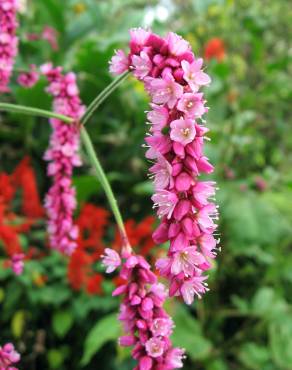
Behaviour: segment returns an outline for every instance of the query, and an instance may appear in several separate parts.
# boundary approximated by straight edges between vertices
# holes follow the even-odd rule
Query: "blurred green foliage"
[[[220,227],[222,251],[217,259],[210,277],[210,292],[189,309],[176,302],[170,302],[168,309],[173,314],[177,325],[174,337],[175,343],[186,348],[189,356],[184,369],[225,370],[233,369],[254,370],[292,370],[292,250],[292,131],[291,127],[292,69],[291,59],[292,8],[289,0],[171,0],[165,1],[125,0],[67,0],[31,0],[21,19],[21,52],[17,62],[17,69],[31,63],[40,64],[48,60],[78,73],[82,98],[86,105],[112,80],[108,72],[108,61],[116,47],[126,48],[129,27],[150,25],[154,31],[164,34],[169,30],[180,33],[191,42],[196,55],[202,55],[207,41],[215,36],[221,38],[225,45],[225,59],[221,62],[212,59],[206,65],[214,83],[206,91],[210,111],[207,118],[212,141],[207,146],[207,153],[216,167],[214,177],[219,184],[218,199],[221,212]],[[116,339],[120,331],[114,316],[118,305],[117,300],[107,297],[90,297],[72,292],[65,280],[65,260],[56,253],[39,262],[29,261],[24,275],[16,279],[7,271],[0,271],[1,288],[0,293],[0,343],[12,338],[23,353],[23,369],[96,369],[101,362],[104,370],[126,370],[132,367],[128,352],[116,347]],[[145,116],[148,100],[141,84],[129,78],[102,106],[88,124],[88,129],[111,181],[124,215],[138,220],[152,212],[149,197],[151,188],[146,175],[148,166],[142,146],[145,130]],[[1,168],[9,171],[26,153],[32,157],[42,193],[48,188],[42,156],[48,141],[49,127],[42,119],[2,114],[0,118]],[[31,90],[25,90],[13,84],[12,95],[0,99],[49,109],[50,101],[44,92],[44,83],[40,82]],[[104,196],[85,165],[75,176],[79,200],[105,204]],[[45,24],[55,27],[59,33],[60,50],[54,53],[44,41],[28,42],[25,34],[40,31]],[[37,288],[33,281],[38,274],[47,274],[49,283]]]

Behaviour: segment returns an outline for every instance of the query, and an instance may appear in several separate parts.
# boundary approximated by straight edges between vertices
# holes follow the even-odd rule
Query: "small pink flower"
[[[146,42],[150,35],[150,32],[142,28],[133,28],[128,32],[130,32],[131,40],[131,42],[135,43],[140,46],[144,46]]]
[[[170,126],[171,128],[170,134],[170,138],[174,141],[178,142],[185,146],[193,141],[196,135],[196,130],[195,126],[194,121],[193,121],[189,119],[179,119],[171,122]]]
[[[146,88],[148,92],[152,97],[153,103],[158,104],[163,104],[167,103],[169,108],[173,108],[175,105],[178,99],[182,96],[183,92],[183,87],[179,84],[175,82],[174,78],[170,74],[166,74],[163,78],[150,78],[145,79],[146,84]]]
[[[169,367],[169,368],[174,369],[182,368],[183,367],[183,363],[182,360],[183,360],[185,356],[184,357],[185,350],[180,348],[173,348],[169,350],[166,355],[166,362]]]
[[[208,198],[213,197],[215,194],[215,187],[216,183],[212,181],[206,181],[204,182],[198,182],[193,186],[192,190],[194,198],[201,204],[199,205],[207,205],[208,203]]]
[[[17,253],[19,254],[14,254],[11,259],[11,261],[12,269],[16,276],[17,275],[21,275],[23,271],[24,265],[24,260],[23,262],[25,255],[21,253]]]
[[[193,92],[197,92],[200,87],[201,86],[208,85],[211,81],[210,77],[205,73],[201,70],[203,62],[203,59],[199,58],[191,64],[188,62],[184,60],[181,63],[184,73],[183,77],[189,84]]]
[[[193,246],[186,248],[174,254],[173,260],[171,268],[171,272],[175,275],[179,275],[182,271],[186,276],[192,276],[194,271],[195,267],[200,265],[204,263],[205,262],[205,258],[198,252],[194,246]]]
[[[164,352],[165,344],[163,340],[157,337],[152,337],[146,342],[145,347],[146,350],[148,355],[151,357],[156,358],[162,356]]]
[[[152,66],[152,63],[149,57],[148,58],[148,54],[143,51],[142,51],[139,56],[134,55],[132,58],[132,65],[134,69],[133,73],[135,77],[142,80],[143,79],[148,75],[151,70]]]
[[[158,207],[158,211],[157,212],[159,217],[167,216],[168,220],[171,216],[178,201],[178,199],[175,193],[165,190],[159,190],[152,196],[151,200],[152,199],[154,203],[154,207]]]
[[[184,112],[187,116],[192,117],[198,118],[202,116],[206,111],[202,97],[203,97],[203,94],[199,93],[194,94],[192,93],[186,93],[184,94],[183,94],[179,101],[177,105],[178,110]]]
[[[123,50],[117,50],[111,60],[109,64],[110,64],[110,68],[109,69],[112,74],[117,75],[121,74],[129,69],[129,63],[128,59]]]
[[[172,183],[172,175],[171,177],[172,168],[170,164],[163,156],[159,156],[157,159],[157,163],[156,163],[150,168],[150,172],[154,174],[154,181],[155,189],[160,190],[164,189],[169,185]]]
[[[169,32],[166,37],[166,39],[170,53],[174,56],[178,56],[183,54],[190,50],[190,44],[180,36],[175,33],[171,32]]]
[[[155,132],[160,131],[165,127],[168,121],[169,114],[167,108],[155,104],[151,104],[151,106],[153,110],[148,112],[147,114],[147,118],[151,123],[152,124],[151,131]]]
[[[199,237],[199,242],[201,250],[204,256],[211,258],[215,258],[216,257],[216,253],[214,252],[214,248],[215,250],[217,244],[217,240],[214,238],[212,234],[203,234],[203,235]]]
[[[207,279],[207,276],[195,276],[190,279],[191,280],[186,280],[181,287],[181,293],[186,304],[190,305],[193,301],[194,300],[194,296],[197,295],[201,299],[201,295],[207,291],[208,291],[207,284],[203,282]]]
[[[121,259],[119,255],[115,250],[108,248],[106,248],[105,251],[105,255],[102,256],[102,263],[107,267],[106,272],[107,273],[111,273],[116,270],[115,269],[121,265]]]
[[[171,335],[173,326],[174,326],[173,321],[169,318],[156,318],[152,323],[150,329],[154,337],[160,337],[160,336],[164,337],[168,337]]]

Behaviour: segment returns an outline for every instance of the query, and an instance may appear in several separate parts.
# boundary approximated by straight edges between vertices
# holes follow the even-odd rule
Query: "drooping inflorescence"
[[[148,147],[146,157],[155,162],[150,169],[151,177],[154,182],[155,194],[151,197],[161,223],[152,236],[157,244],[169,241],[170,245],[167,257],[158,260],[156,265],[162,275],[170,280],[170,295],[182,296],[187,304],[191,304],[196,294],[200,298],[208,289],[204,272],[211,267],[210,259],[215,258],[217,241],[213,235],[217,226],[214,222],[218,217],[217,206],[209,200],[215,196],[215,181],[199,181],[200,174],[210,174],[214,169],[203,152],[204,139],[208,130],[204,125],[203,115],[208,111],[203,93],[199,91],[202,86],[206,86],[211,82],[210,77],[202,70],[203,60],[195,57],[188,42],[176,34],[171,32],[164,38],[144,29],[131,29],[130,51],[128,55],[119,49],[110,62],[110,71],[114,74],[120,74],[128,70],[132,71],[134,76],[142,81],[151,99],[151,109],[146,115],[151,128],[145,140]]]
[[[173,321],[163,308],[163,305],[167,296],[164,285],[157,282],[157,276],[151,271],[150,266],[142,256],[136,255],[131,252],[122,253],[122,260],[118,253],[111,249],[107,248],[103,257],[103,263],[107,268],[106,272],[111,273],[121,265],[120,277],[125,283],[117,288],[113,293],[113,296],[122,295],[122,302],[120,310],[119,319],[123,324],[126,335],[120,337],[119,342],[120,346],[133,346],[132,356],[139,363],[133,370],[171,370],[183,367],[184,350],[182,349],[173,347],[170,338],[173,327]]]
[[[0,93],[4,93],[9,91],[8,85],[13,69],[14,61],[18,51],[18,39],[16,35],[16,32],[18,24],[16,17],[17,9],[17,0],[0,0]]]
[[[84,111],[79,96],[79,92],[76,82],[76,77],[74,73],[62,74],[62,67],[54,67],[49,63],[41,67],[41,71],[47,78],[49,82],[49,86],[47,90],[53,97],[53,108],[55,112],[68,116],[77,120],[74,123],[68,124],[57,119],[51,119],[52,133],[49,147],[45,154],[44,158],[49,162],[48,169],[48,175],[53,178],[53,183],[46,197],[45,206],[48,216],[48,230],[51,247],[59,250],[67,254],[71,254],[77,246],[76,240],[78,236],[78,229],[73,220],[73,213],[76,207],[76,203],[75,190],[72,184],[72,176],[73,168],[81,165],[81,160],[78,153],[79,147],[79,134],[78,121]]]

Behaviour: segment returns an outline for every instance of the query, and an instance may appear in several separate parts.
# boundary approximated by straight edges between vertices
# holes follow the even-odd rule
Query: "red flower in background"
[[[89,294],[102,294],[102,289],[101,284],[104,279],[102,275],[95,272],[93,265],[100,257],[104,249],[103,239],[105,231],[105,228],[108,224],[109,213],[101,207],[97,207],[91,204],[85,204],[82,208],[76,222],[79,228],[79,236],[77,242],[77,247],[70,258],[68,266],[68,279],[70,284],[74,290],[82,290],[84,287]]]
[[[19,235],[22,233],[28,232],[36,220],[44,214],[37,188],[35,173],[31,166],[29,157],[25,157],[16,168],[14,172],[10,175],[4,172],[0,173],[0,239],[7,255],[11,258],[14,256],[23,252],[20,242]],[[15,213],[12,202],[17,194],[18,189],[21,194],[22,211],[21,215]]]
[[[149,216],[143,220],[139,223],[137,223],[132,219],[125,221],[125,226],[128,237],[130,243],[137,252],[138,253],[145,257],[148,257],[150,252],[155,245],[152,238],[152,234],[154,227],[155,221],[155,217]],[[122,244],[121,238],[119,232],[116,230],[116,234],[113,248],[117,250]]]
[[[224,41],[220,38],[213,38],[209,40],[205,46],[204,55],[205,59],[208,60],[215,59],[219,62],[223,61],[225,57],[225,46]]]
[[[41,218],[44,214],[44,210],[41,203],[38,191],[36,179],[34,171],[30,164],[30,158],[26,156],[18,165],[15,170],[13,174],[13,180],[16,186],[20,187],[22,190],[22,211],[25,216],[32,218]]]

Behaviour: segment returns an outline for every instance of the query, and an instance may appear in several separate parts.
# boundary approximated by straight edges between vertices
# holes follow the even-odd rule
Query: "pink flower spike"
[[[171,335],[172,331],[174,325],[172,319],[168,318],[156,318],[158,319],[154,319],[151,325],[150,329],[154,337],[160,337],[160,336],[164,337],[168,337]]]
[[[109,71],[114,75],[118,75],[121,74],[129,69],[129,64],[128,59],[123,50],[117,50],[109,63],[110,65]]]
[[[111,273],[116,270],[116,268],[120,266],[121,264],[121,259],[119,255],[115,250],[108,248],[106,248],[105,251],[105,255],[102,255],[102,261],[103,265],[107,267],[106,269],[106,273]]]
[[[200,86],[202,86],[210,84],[211,80],[209,76],[201,70],[202,65],[204,61],[200,58],[191,64],[188,62],[184,60],[181,63],[184,73],[183,78],[184,76],[185,82],[186,80],[193,91],[193,92],[197,92],[199,90]]]
[[[178,142],[184,146],[192,142],[194,139],[196,135],[195,122],[189,119],[179,119],[171,122],[170,126],[171,128],[170,134],[170,138],[174,141]]]

